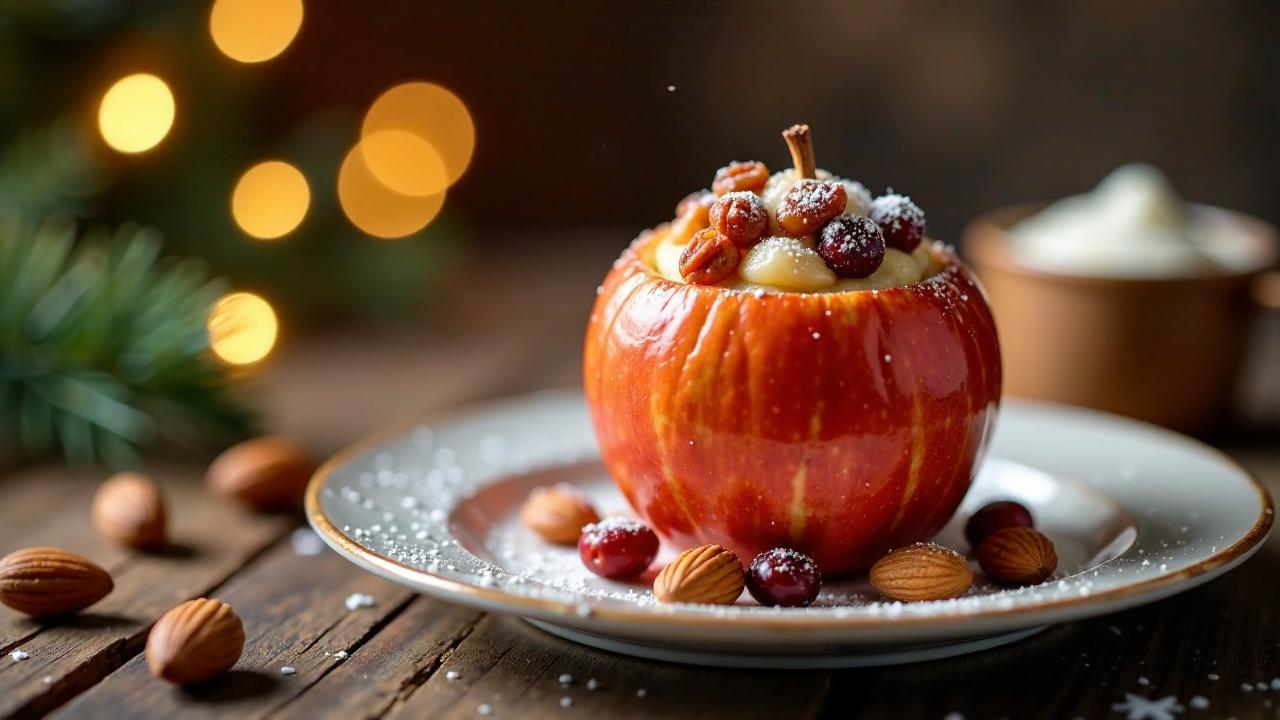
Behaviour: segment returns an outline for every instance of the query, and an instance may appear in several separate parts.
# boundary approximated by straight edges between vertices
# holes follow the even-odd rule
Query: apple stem
[[[816,177],[816,165],[810,129],[807,124],[797,124],[783,131],[783,136],[789,148],[798,179],[812,179]]]

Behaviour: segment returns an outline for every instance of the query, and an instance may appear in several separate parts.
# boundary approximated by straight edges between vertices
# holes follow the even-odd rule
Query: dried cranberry
[[[880,226],[886,246],[910,253],[918,246],[924,235],[926,224],[924,212],[908,197],[896,194],[888,194],[876,198],[872,203],[870,218]]]
[[[776,548],[757,555],[748,569],[746,585],[750,593],[760,604],[768,606],[801,607],[809,605],[816,599],[821,587],[821,576],[817,564],[808,556],[795,550],[786,548]]]
[[[768,215],[764,205],[759,196],[747,191],[730,192],[721,197],[709,208],[709,225],[741,247],[748,247],[757,243],[766,231],[768,224]]]
[[[1014,501],[996,501],[983,506],[970,517],[965,526],[965,535],[971,546],[976,549],[988,535],[997,530],[1010,527],[1034,527],[1033,517],[1026,507]]]
[[[817,248],[817,252],[835,273],[845,278],[864,278],[873,274],[881,265],[885,256],[885,242],[881,231],[875,223],[863,216],[846,214],[833,219],[822,228]]]
[[[712,189],[716,194],[723,195],[731,192],[742,191],[748,191],[758,193],[762,190],[769,177],[768,169],[763,163],[756,161],[747,161],[743,162],[734,162],[718,170],[713,181]]]
[[[717,283],[733,274],[737,269],[741,259],[741,251],[730,239],[710,227],[696,232],[681,254],[679,261],[679,270],[683,278],[690,283],[709,285]]]
[[[814,233],[826,223],[842,213],[847,201],[846,191],[840,182],[804,179],[795,183],[782,198],[777,209],[777,221],[783,232],[790,236],[797,237]]]
[[[607,578],[616,579],[632,577],[641,573],[651,564],[659,549],[659,540],[653,530],[643,524],[629,518],[615,517],[585,526],[578,542],[580,557],[587,568],[596,574]]]

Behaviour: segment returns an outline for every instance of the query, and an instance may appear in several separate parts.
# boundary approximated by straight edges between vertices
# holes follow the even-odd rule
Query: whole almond
[[[242,621],[230,606],[220,600],[201,598],[182,603],[164,614],[151,630],[146,643],[145,654],[148,665],[153,675],[172,683],[183,685],[211,679],[231,669],[241,656],[246,638]]]
[[[257,510],[268,511],[296,509],[315,467],[308,454],[296,443],[284,437],[269,436],[244,441],[224,451],[207,469],[207,483],[216,494],[235,498]]]
[[[105,536],[126,546],[144,550],[152,550],[164,547],[166,543],[167,515],[163,495],[155,482],[145,475],[125,472],[116,474],[104,482],[96,492],[93,503],[92,516],[95,527]]]
[[[883,596],[902,601],[923,601],[955,598],[965,594],[972,585],[973,575],[964,557],[952,549],[933,543],[917,543],[890,552],[874,564],[870,571],[870,582]]]
[[[977,552],[979,564],[988,577],[998,582],[1009,584],[1036,584],[1044,581],[1056,571],[1058,560],[1052,540],[1032,528],[1020,527],[1008,527],[993,532],[984,539]]]
[[[659,573],[654,582],[654,594],[660,602],[675,602],[721,604],[733,604],[741,594],[745,585],[745,574],[741,563],[733,552],[715,544],[709,544],[683,551]]]
[[[54,616],[75,612],[94,604],[110,593],[114,586],[110,575],[96,564],[81,556],[52,547],[36,547],[16,551],[0,559],[0,602],[18,611],[34,617]]]
[[[565,483],[559,483],[549,488],[545,487],[535,487],[521,509],[520,516],[523,523],[549,542],[558,544],[571,545],[578,541],[583,527],[601,520],[596,511],[587,499],[573,487]]]

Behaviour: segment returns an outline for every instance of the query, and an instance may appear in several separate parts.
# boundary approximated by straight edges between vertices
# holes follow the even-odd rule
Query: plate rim
[[[1127,608],[1143,595],[1154,601],[1175,593],[1178,586],[1192,580],[1191,588],[1235,567],[1259,549],[1272,530],[1275,512],[1270,492],[1250,470],[1223,451],[1197,439],[1151,423],[1098,410],[1019,397],[1003,397],[1000,403],[1059,413],[1091,416],[1122,424],[1207,453],[1239,471],[1258,495],[1260,510],[1252,526],[1238,541],[1188,566],[1171,573],[1077,597],[1059,598],[1017,608],[985,608],[946,615],[901,615],[894,618],[801,613],[745,613],[729,616],[679,614],[677,604],[670,613],[591,603],[589,618],[630,625],[638,623],[670,627],[718,625],[764,631],[807,630],[844,630],[857,627],[910,626],[952,626],[984,621],[1041,620],[1055,623],[1048,616],[1061,609],[1084,606],[1102,608],[1116,602]],[[320,495],[331,476],[347,463],[419,428],[508,406],[548,398],[562,399],[582,395],[579,388],[558,388],[497,397],[438,410],[366,435],[342,448],[319,466],[309,481],[304,499],[304,513],[310,525],[331,548],[356,564],[389,579],[449,602],[464,602],[492,611],[527,617],[585,619],[579,609],[583,602],[519,595],[443,577],[374,552],[346,536],[326,517]]]

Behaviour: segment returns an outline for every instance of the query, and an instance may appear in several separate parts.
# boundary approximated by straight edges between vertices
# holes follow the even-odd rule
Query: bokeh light
[[[175,115],[175,100],[167,84],[156,75],[139,73],[124,77],[111,86],[104,95],[99,108],[98,120],[100,131],[106,143],[115,150],[125,153],[139,153],[153,148],[165,138],[172,126]]]
[[[465,104],[454,94],[445,88],[429,82],[408,82],[393,87],[377,98],[366,115],[362,130],[362,138],[387,130],[403,130],[418,136],[438,152],[444,163],[449,185],[458,180],[464,173],[471,159],[475,144],[475,128]]]
[[[230,58],[247,64],[266,61],[282,53],[297,35],[303,19],[303,0],[216,0],[211,10],[209,23],[211,36],[216,46]]]
[[[260,296],[247,292],[234,292],[221,297],[212,308],[207,323],[210,345],[216,355],[226,363],[236,365],[252,364],[261,360],[270,353],[276,342],[278,331],[278,323],[276,315],[270,304]]]
[[[346,156],[340,168],[337,189],[340,203],[344,212],[352,223],[362,231],[372,236],[389,239],[405,237],[425,227],[440,211],[445,197],[445,192],[419,197],[397,192],[381,182],[373,174],[364,158],[364,146],[370,142],[377,144],[383,141],[372,137],[360,141]]]
[[[297,168],[285,162],[272,160],[259,163],[241,175],[233,191],[231,205],[233,218],[242,230],[250,236],[261,239],[277,239],[294,230],[304,219],[310,204],[310,191],[306,179]]]
[[[428,142],[417,135],[404,130],[391,129],[377,132],[366,137],[360,144],[362,156],[369,170],[377,180],[390,189],[403,194],[418,197],[423,197],[443,192],[450,184],[445,164],[439,152]]]

